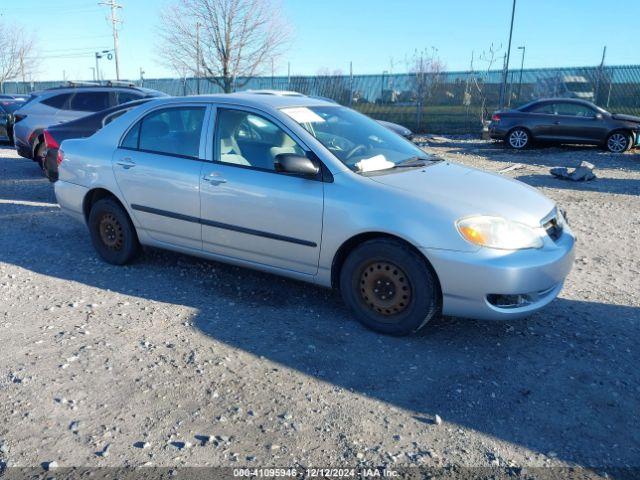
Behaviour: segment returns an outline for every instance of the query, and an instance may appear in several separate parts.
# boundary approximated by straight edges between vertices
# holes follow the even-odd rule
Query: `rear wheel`
[[[42,142],[38,144],[34,150],[34,159],[38,164],[44,173],[45,166],[46,150],[46,146],[44,142]]]
[[[365,242],[354,250],[346,259],[340,274],[340,289],[345,302],[359,321],[372,330],[391,335],[404,335],[418,331],[440,312],[440,296],[437,278],[425,259],[405,245],[397,241],[386,239],[376,239]]]
[[[629,133],[621,131],[617,131],[610,134],[607,138],[606,143],[606,147],[610,152],[615,153],[622,153],[629,149],[632,143],[632,137]]]
[[[116,265],[123,265],[134,259],[141,250],[135,229],[127,213],[119,203],[111,198],[105,198],[97,201],[92,207],[90,211],[88,224],[92,242],[97,252],[106,262]]]
[[[516,149],[523,149],[527,147],[530,143],[530,135],[528,131],[522,128],[515,128],[509,132],[507,138],[507,142],[510,147]]]

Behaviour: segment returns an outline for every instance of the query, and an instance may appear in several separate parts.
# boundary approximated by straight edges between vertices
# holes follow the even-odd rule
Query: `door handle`
[[[116,164],[123,167],[125,169],[129,169],[135,166],[136,165],[134,161],[129,157],[125,157],[117,161]]]
[[[553,124],[555,125],[559,125],[560,123],[560,121],[554,121]]]
[[[210,174],[203,176],[202,179],[212,185],[216,186],[227,182],[227,180],[222,177],[219,173],[210,173]]]

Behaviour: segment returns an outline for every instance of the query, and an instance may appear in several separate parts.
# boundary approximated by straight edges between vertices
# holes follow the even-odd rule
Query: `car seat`
[[[235,112],[225,111],[222,120],[219,124],[220,128],[220,161],[224,163],[229,163],[248,166],[251,166],[248,160],[244,157],[235,137],[237,129],[244,116]]]

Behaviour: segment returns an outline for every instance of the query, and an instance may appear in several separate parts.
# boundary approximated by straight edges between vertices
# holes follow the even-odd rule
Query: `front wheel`
[[[140,246],[135,229],[127,213],[121,205],[112,198],[105,198],[95,202],[90,211],[88,224],[92,242],[97,252],[106,262],[116,265],[124,265],[134,259],[139,252]]]
[[[530,136],[527,130],[520,128],[516,128],[509,132],[507,138],[507,142],[510,147],[516,149],[523,149],[527,147],[530,143]]]
[[[422,256],[400,242],[388,239],[374,239],[366,242],[359,246],[347,257],[340,274],[340,289],[345,302],[360,322],[372,330],[391,335],[405,335],[418,331],[439,314],[441,301],[438,283],[435,274]]]
[[[618,131],[610,134],[607,138],[606,143],[606,147],[610,152],[615,153],[622,153],[629,149],[631,145],[632,141],[632,136],[626,132],[622,132]]]

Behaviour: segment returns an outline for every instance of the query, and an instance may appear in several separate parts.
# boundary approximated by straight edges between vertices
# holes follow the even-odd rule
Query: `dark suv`
[[[21,108],[15,112],[14,139],[17,152],[24,157],[33,159],[42,165],[45,149],[43,133],[44,129],[52,125],[71,121],[96,112],[121,104],[144,98],[166,96],[164,93],[157,91],[124,84],[113,84],[109,83],[104,85],[94,84],[73,84],[49,89],[33,94],[27,103]]]

